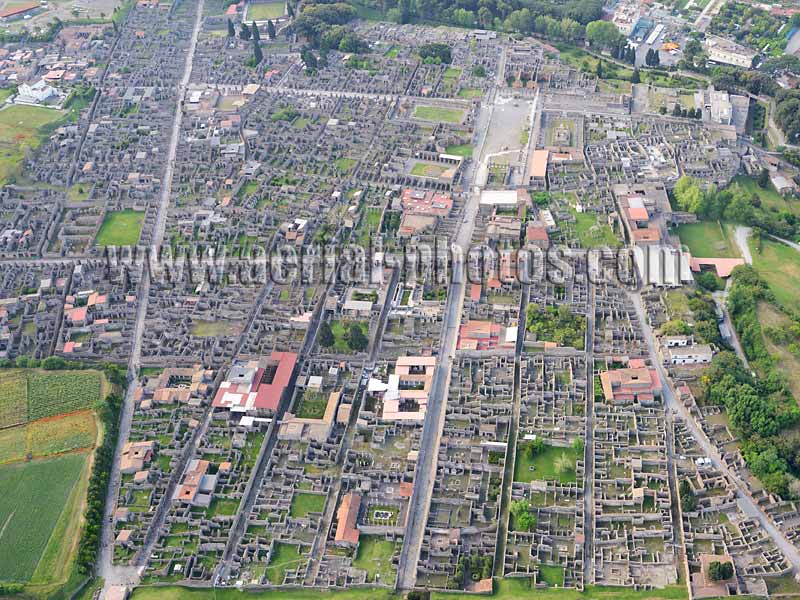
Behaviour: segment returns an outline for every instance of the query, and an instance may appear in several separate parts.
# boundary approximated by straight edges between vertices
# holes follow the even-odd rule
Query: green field
[[[385,539],[381,536],[363,535],[359,538],[357,554],[353,562],[353,567],[367,571],[367,582],[372,583],[392,584],[396,577],[396,571],[392,563],[392,559],[397,549],[397,543]]]
[[[411,174],[417,176],[435,178],[443,174],[447,169],[443,166],[437,163],[417,162],[412,166]]]
[[[678,234],[682,244],[688,247],[692,255],[699,258],[734,258],[739,257],[738,249],[733,241],[727,228],[718,222],[701,222],[681,225],[678,229]]]
[[[344,157],[336,160],[334,164],[339,171],[346,173],[350,172],[357,164],[359,162],[355,159]]]
[[[458,93],[458,97],[466,99],[470,99],[479,98],[483,96],[484,92],[481,88],[461,88]]]
[[[255,20],[260,21],[270,19],[275,19],[284,16],[285,12],[285,2],[275,2],[257,3],[249,2],[246,13],[246,18],[248,22]]]
[[[540,564],[538,567],[539,571],[539,581],[547,584],[552,587],[558,586],[559,587],[563,586],[564,578],[564,568],[561,566]]]
[[[599,223],[597,215],[590,212],[579,213],[573,209],[572,212],[576,219],[576,232],[582,248],[595,248],[608,246],[613,248],[621,245],[621,243],[614,233],[611,227],[606,223]]]
[[[298,418],[317,419],[321,419],[324,415],[327,406],[328,396],[324,393],[313,389],[305,388],[301,396],[296,399],[295,414]]]
[[[64,111],[40,107],[17,105],[5,106],[0,111],[0,183],[5,183],[8,178],[17,174],[22,164],[26,151],[38,147],[45,139],[53,125],[64,118]]]
[[[684,600],[688,598],[686,585],[674,585],[661,589],[636,591],[630,588],[587,586],[583,592],[570,589],[534,589],[529,578],[495,579],[494,591],[493,595],[477,595],[469,593],[447,592],[433,592],[430,600],[475,600],[475,598],[492,598],[496,600],[537,600],[541,598],[557,600]],[[141,587],[136,589],[132,596],[133,600],[309,600],[309,591],[301,589],[271,590],[256,592],[241,592],[234,589],[217,588],[213,589],[193,589],[175,586],[165,587]],[[320,596],[334,600],[402,600],[403,596],[385,588],[352,588],[354,589],[319,592],[314,592],[313,596]]]
[[[571,447],[565,448],[550,446],[545,446],[543,450],[531,458],[523,445],[520,445],[516,454],[516,460],[514,468],[514,482],[528,483],[534,480],[557,480],[563,483],[576,482],[575,462],[580,458],[580,453]],[[560,473],[556,471],[555,463],[563,453],[573,467]]]
[[[751,195],[755,195],[760,199],[762,206],[780,211],[785,210],[797,216],[800,216],[800,200],[795,197],[784,197],[775,190],[771,183],[767,184],[767,188],[761,188],[755,179],[746,175],[741,175],[734,178],[730,186],[737,185],[745,190]]]
[[[209,506],[206,513],[208,517],[221,516],[234,516],[238,510],[240,503],[240,499],[229,498],[214,497]]]
[[[95,245],[100,246],[128,246],[137,244],[144,220],[145,213],[143,211],[125,210],[120,211],[111,211],[107,212],[95,240]]]
[[[287,570],[295,568],[306,559],[300,554],[299,546],[291,544],[279,543],[275,543],[272,555],[268,566],[265,573],[271,584],[278,585],[282,584]]]
[[[423,105],[419,105],[415,107],[413,115],[414,118],[431,121],[450,123],[460,123],[464,117],[464,110],[459,108],[451,108]]]
[[[330,322],[331,330],[334,336],[334,343],[332,347],[327,349],[327,351],[343,354],[352,354],[353,352],[348,345],[347,339],[349,334],[349,328],[354,321],[345,321],[335,320]],[[360,327],[365,336],[369,336],[368,322],[362,321],[355,321]]]
[[[84,452],[0,467],[0,514],[0,580],[15,581],[27,581],[32,577],[54,531],[72,490],[79,477],[87,456]]]
[[[762,278],[766,281],[778,302],[790,311],[800,311],[800,252],[782,243],[765,238],[760,243],[751,236],[749,243],[754,267]]]
[[[454,145],[447,146],[445,152],[448,154],[464,157],[471,157],[473,152],[473,148],[471,144],[460,144]]]
[[[322,513],[324,509],[326,499],[326,495],[305,493],[294,494],[292,498],[290,512],[290,516],[294,518],[303,518],[312,513]]]

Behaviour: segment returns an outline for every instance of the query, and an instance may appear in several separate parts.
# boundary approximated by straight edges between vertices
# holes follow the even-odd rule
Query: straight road
[[[111,470],[103,519],[103,528],[101,538],[101,549],[97,567],[97,575],[104,580],[104,584],[101,597],[106,598],[111,587],[117,585],[135,585],[139,580],[142,569],[113,565],[114,529],[113,517],[116,507],[121,477],[119,463],[123,447],[129,437],[134,408],[134,392],[138,382],[137,375],[141,353],[141,345],[146,317],[150,286],[150,273],[145,265],[137,295],[139,299],[137,309],[131,353],[128,366],[128,386],[121,412],[118,438]],[[184,71],[176,96],[176,104],[171,135],[156,221],[151,242],[155,252],[163,239],[170,197],[172,176],[183,114],[182,103],[192,70],[193,58],[202,21],[204,0],[197,0],[195,22],[185,64]]]
[[[476,149],[475,156],[479,157],[479,165],[470,165],[463,181],[469,184],[464,210],[464,220],[460,225],[453,241],[453,250],[461,255],[461,260],[453,260],[452,281],[449,288],[443,316],[443,329],[439,353],[439,359],[433,378],[415,473],[415,481],[408,509],[409,515],[398,567],[397,588],[401,590],[412,589],[416,583],[418,562],[428,517],[437,467],[438,453],[444,421],[451,369],[461,317],[467,281],[466,257],[472,237],[475,219],[478,211],[481,189],[479,185],[480,173],[487,167],[483,164],[487,159],[484,153],[485,140],[494,108],[498,86],[502,80],[505,61],[505,53],[499,61],[496,84],[481,107],[476,120]]]

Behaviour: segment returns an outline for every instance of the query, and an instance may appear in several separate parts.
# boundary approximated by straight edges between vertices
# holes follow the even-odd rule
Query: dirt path
[[[749,248],[748,239],[753,229],[745,226],[737,225],[734,232],[734,238],[743,258],[747,264],[752,264],[752,256]]]

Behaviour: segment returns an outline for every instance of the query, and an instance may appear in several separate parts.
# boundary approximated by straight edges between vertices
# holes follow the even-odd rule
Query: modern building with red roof
[[[212,403],[214,408],[226,408],[232,411],[258,414],[275,412],[291,379],[298,357],[297,353],[273,351],[268,357],[233,365],[226,379],[221,383]]]

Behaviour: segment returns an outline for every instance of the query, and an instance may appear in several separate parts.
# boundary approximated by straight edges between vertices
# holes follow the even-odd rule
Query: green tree
[[[349,329],[349,333],[347,342],[348,346],[351,350],[359,352],[365,350],[368,344],[368,340],[362,331],[361,326],[357,323],[352,323]]]
[[[246,23],[242,23],[239,35],[240,39],[247,41],[251,38],[252,34],[250,30],[250,29]]]
[[[563,451],[560,456],[555,459],[554,464],[554,468],[556,472],[560,475],[570,472],[575,470],[575,464],[569,456]]]
[[[253,21],[251,26],[252,38],[254,41],[259,42],[260,40],[260,33],[258,29],[258,27],[255,21]]]
[[[235,27],[232,20],[228,17],[227,23],[228,33],[228,37],[235,37],[236,35]]]
[[[586,26],[586,38],[590,45],[602,48],[610,48],[617,44],[620,38],[620,33],[617,27],[609,21],[598,20],[590,22]]]
[[[674,319],[665,323],[661,327],[661,333],[666,336],[681,335],[687,335],[691,333],[691,329],[686,322],[680,319]]]
[[[693,178],[684,175],[677,181],[674,191],[674,195],[679,209],[688,212],[695,214],[699,214],[703,211],[704,205],[704,196],[702,191]]]
[[[319,338],[319,342],[322,347],[329,348],[333,346],[335,342],[335,337],[333,333],[329,323],[327,321],[323,321],[320,325],[318,334]]]
[[[640,83],[641,81],[640,74],[638,69],[634,69],[634,70],[631,77],[631,83],[636,84]]]
[[[733,565],[729,562],[724,562],[714,561],[709,564],[709,577],[715,581],[724,581],[730,579],[733,575]]]
[[[757,182],[759,187],[765,190],[768,186],[770,181],[769,174],[768,170],[766,168],[762,168],[759,174]]]
[[[276,37],[276,31],[275,26],[272,20],[268,20],[267,23],[267,30],[268,38],[273,41]]]
[[[683,512],[693,512],[697,506],[697,501],[691,486],[688,480],[683,479],[680,484],[679,487],[681,506]]]
[[[545,447],[545,443],[541,437],[536,437],[536,438],[528,442],[525,447],[525,451],[529,459],[532,459],[543,451]]]
[[[254,36],[253,41],[254,61],[255,65],[260,64],[263,59],[263,53],[259,43]]]

